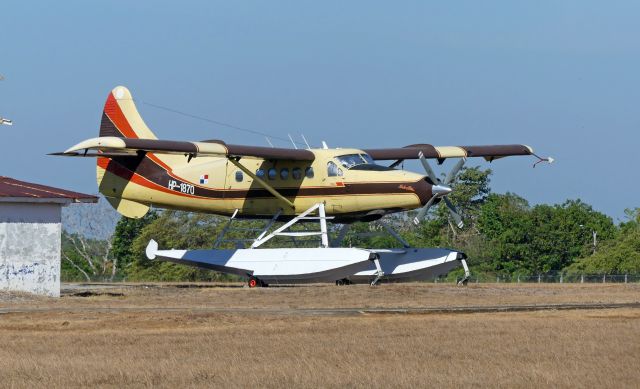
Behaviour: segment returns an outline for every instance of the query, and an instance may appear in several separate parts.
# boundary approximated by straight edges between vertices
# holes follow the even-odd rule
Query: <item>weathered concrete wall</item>
[[[60,261],[61,239],[61,204],[25,203],[0,203],[0,290],[25,291],[45,295],[58,297],[60,293]]]

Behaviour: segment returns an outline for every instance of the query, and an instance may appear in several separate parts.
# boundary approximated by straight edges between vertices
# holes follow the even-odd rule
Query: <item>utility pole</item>
[[[591,230],[592,237],[593,239],[593,243],[592,254],[594,254],[596,253],[597,245],[597,231],[595,230]],[[586,226],[581,224],[578,226],[581,228],[586,228]]]
[[[11,120],[4,118],[1,115],[0,118],[0,125],[13,125],[13,123]],[[4,80],[4,78],[1,73],[0,76],[0,81]]]

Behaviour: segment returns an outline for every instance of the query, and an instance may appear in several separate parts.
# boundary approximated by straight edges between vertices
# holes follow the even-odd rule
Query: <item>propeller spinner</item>
[[[464,224],[456,208],[446,196],[452,192],[451,186],[449,186],[461,169],[466,161],[466,158],[461,158],[447,175],[444,181],[440,180],[436,175],[421,151],[419,154],[419,159],[433,184],[432,189],[432,196],[420,210],[413,220],[414,224],[418,225],[433,204],[436,199],[441,198],[448,209],[451,216],[459,228],[463,228]]]

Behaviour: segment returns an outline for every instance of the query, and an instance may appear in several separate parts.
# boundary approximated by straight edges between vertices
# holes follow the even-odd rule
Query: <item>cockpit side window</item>
[[[372,164],[371,165],[375,164],[374,160],[367,154],[349,154],[347,155],[337,156],[336,158],[344,168],[349,169],[355,166]]]
[[[375,161],[367,154],[360,154],[360,155],[365,161],[365,163],[370,164],[375,164]]]
[[[350,155],[345,155],[336,157],[337,159],[344,168],[348,169],[356,165],[362,164],[366,162],[357,154],[348,154]]]
[[[327,164],[327,173],[329,177],[342,176],[343,172],[334,162],[330,161]]]

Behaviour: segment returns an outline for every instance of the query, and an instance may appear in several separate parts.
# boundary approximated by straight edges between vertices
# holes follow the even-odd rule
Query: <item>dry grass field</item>
[[[302,308],[410,307],[569,303],[616,303],[640,301],[640,285],[553,284],[549,285],[479,284],[464,288],[441,284],[406,284],[398,285],[331,287],[327,286],[254,289],[235,287],[196,287],[185,285],[120,286],[116,288],[98,288],[89,293],[83,288],[70,289],[61,299],[36,298],[24,295],[0,295],[0,327],[0,387],[151,387],[231,387],[336,387],[448,387],[464,385],[476,387],[638,387],[640,380],[640,308],[500,313],[450,314],[319,314],[299,313]]]

